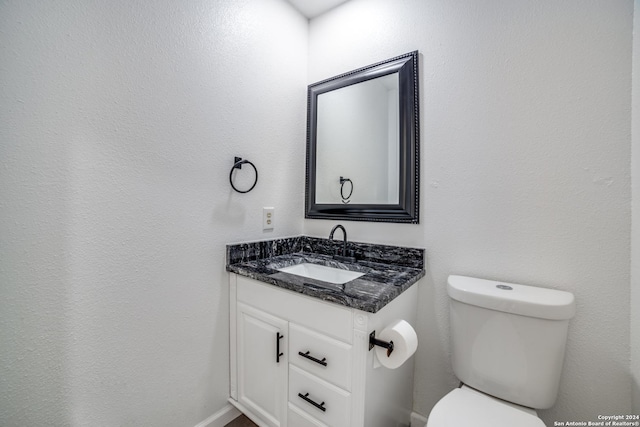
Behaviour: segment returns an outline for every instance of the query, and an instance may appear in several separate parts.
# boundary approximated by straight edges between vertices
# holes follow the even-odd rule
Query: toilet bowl
[[[558,391],[560,375],[562,369],[569,321],[575,314],[574,296],[569,292],[460,276],[448,276],[447,291],[450,303],[449,310],[452,364],[454,373],[463,385],[444,396],[432,409],[425,427],[545,427],[533,408],[546,409],[554,405]]]
[[[522,427],[546,427],[533,409],[520,406],[495,398],[464,385],[461,387],[453,390],[440,400],[434,407],[429,416],[426,427],[509,427],[513,426]]]

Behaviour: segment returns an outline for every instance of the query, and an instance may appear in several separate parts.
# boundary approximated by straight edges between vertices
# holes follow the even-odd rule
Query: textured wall
[[[572,321],[559,398],[555,407],[540,414],[550,426],[554,420],[596,420],[596,415],[631,412],[631,384],[629,373],[630,168],[632,1],[559,1],[555,2],[505,1],[482,2],[353,0],[310,22],[309,83],[416,49],[421,52],[421,113],[422,185],[420,226],[345,222],[352,240],[422,246],[428,250],[428,278],[421,283],[419,346],[416,369],[415,410],[424,414],[456,384],[449,362],[448,311],[445,284],[448,274],[464,274],[568,290],[577,297],[577,315]],[[310,235],[326,236],[334,222],[306,219],[303,230]]]
[[[228,281],[224,266],[225,243],[299,234],[303,215],[303,176],[307,33],[307,21],[281,0],[96,1],[70,0],[44,2],[18,0],[0,2],[0,361],[0,425],[193,426],[222,408],[228,396]],[[261,174],[256,190],[244,196],[231,191],[227,178],[234,154],[253,160]],[[262,232],[262,206],[276,207],[276,231]]]
[[[632,160],[631,164],[632,176],[632,235],[631,276],[631,307],[636,309],[631,311],[631,368],[633,383],[633,411],[640,415],[640,310],[637,310],[640,305],[640,0],[634,0],[633,63],[632,141]]]

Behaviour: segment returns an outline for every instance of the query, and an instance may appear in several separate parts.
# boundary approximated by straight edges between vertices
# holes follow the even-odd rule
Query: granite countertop
[[[348,253],[355,255],[356,263],[333,260],[333,254],[342,249],[342,242],[304,236],[239,244],[227,245],[227,271],[251,278],[266,283],[326,301],[373,313],[377,312],[424,276],[424,250],[420,249],[383,245],[349,242],[347,248]],[[343,284],[335,284],[279,271],[277,269],[301,263],[310,263],[364,273],[364,275]]]

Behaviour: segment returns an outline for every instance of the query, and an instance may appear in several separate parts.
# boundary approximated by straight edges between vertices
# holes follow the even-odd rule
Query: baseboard
[[[223,427],[242,414],[240,411],[230,404],[226,404],[222,409],[196,425],[195,427]],[[427,422],[427,418],[424,416],[415,412],[412,412],[410,417],[411,427],[424,427]]]
[[[413,412],[412,411],[410,421],[411,419],[411,427],[423,427],[426,425],[427,421],[427,417],[424,416],[415,412]]]
[[[223,427],[230,422],[237,418],[241,413],[238,409],[227,403],[223,408],[206,419],[197,424],[195,427]]]

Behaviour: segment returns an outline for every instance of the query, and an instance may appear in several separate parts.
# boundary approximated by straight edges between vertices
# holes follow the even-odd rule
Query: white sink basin
[[[351,271],[329,267],[311,263],[302,263],[291,266],[280,268],[277,270],[284,272],[335,284],[343,284],[364,275],[365,273]]]

